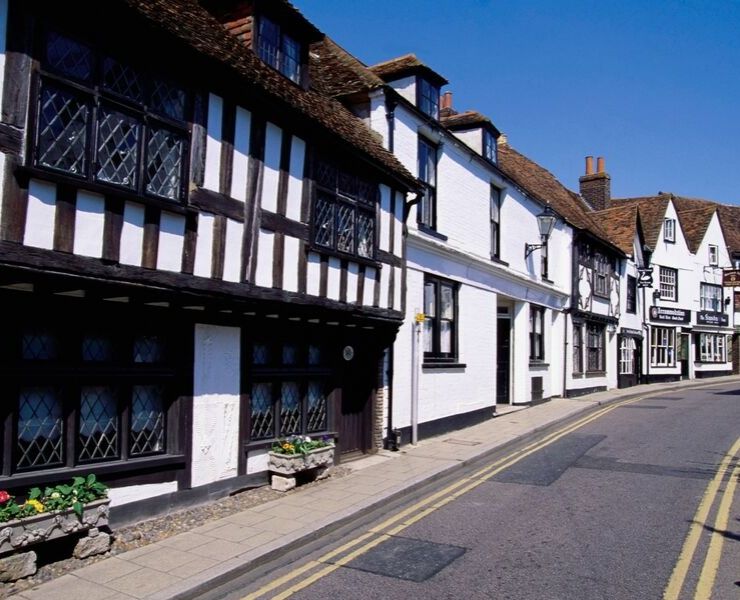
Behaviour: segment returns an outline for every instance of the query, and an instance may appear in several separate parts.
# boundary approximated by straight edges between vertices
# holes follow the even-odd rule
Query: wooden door
[[[337,428],[339,440],[339,451],[343,456],[366,453],[370,447],[373,398],[375,394],[375,380],[377,373],[377,360],[368,353],[363,351],[355,345],[346,345],[343,351],[342,362],[340,366],[341,376],[340,396],[337,408]],[[348,346],[352,348],[353,355],[350,360],[346,360]]]

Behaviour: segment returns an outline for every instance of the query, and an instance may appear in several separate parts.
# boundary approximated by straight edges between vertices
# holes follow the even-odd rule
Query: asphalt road
[[[340,540],[330,539],[314,553],[245,584],[226,598],[287,597],[303,600],[381,600],[422,598],[567,599],[661,599],[672,580],[674,598],[694,598],[698,580],[711,583],[708,599],[740,599],[740,491],[732,492],[731,478],[738,479],[738,471],[717,478],[719,467],[733,468],[738,461],[725,458],[740,436],[740,389],[719,385],[708,388],[654,395],[622,405],[574,431],[553,440],[503,470],[489,468],[485,477],[470,471],[457,478],[475,482],[464,494],[454,480],[439,485],[451,489],[446,503],[421,515],[412,524],[379,537],[365,533],[374,525],[363,523]],[[283,575],[287,585],[259,596],[259,588]],[[305,575],[290,577],[312,560],[325,568],[305,571]],[[696,546],[686,548],[689,531],[694,531]],[[326,552],[345,545],[347,549],[327,558]],[[299,588],[281,597],[276,594],[298,584]],[[714,581],[707,577],[716,570]]]

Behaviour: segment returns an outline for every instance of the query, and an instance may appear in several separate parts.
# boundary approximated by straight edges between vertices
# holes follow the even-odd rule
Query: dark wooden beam
[[[55,218],[53,246],[55,250],[63,252],[72,253],[74,244],[76,211],[76,190],[70,186],[57,186]]]

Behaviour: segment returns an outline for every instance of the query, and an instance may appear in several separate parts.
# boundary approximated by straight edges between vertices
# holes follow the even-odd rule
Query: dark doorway
[[[634,337],[620,335],[618,338],[618,387],[623,388],[635,386],[639,383],[641,370],[641,340]]]
[[[496,404],[510,404],[510,361],[511,321],[509,318],[503,318],[499,317],[497,320],[497,350],[496,373]]]
[[[337,413],[336,411],[340,453],[345,460],[365,453],[370,447],[372,408],[378,368],[378,358],[352,344],[348,344],[343,347],[340,368],[341,385],[338,390]]]
[[[681,379],[689,379],[689,373],[690,339],[689,334],[680,334],[679,350],[678,355],[681,366]]]

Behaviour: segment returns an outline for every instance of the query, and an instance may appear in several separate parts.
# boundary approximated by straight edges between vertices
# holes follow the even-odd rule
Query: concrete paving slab
[[[151,594],[174,584],[179,581],[179,577],[160,571],[145,567],[140,570],[111,581],[106,583],[106,588],[109,592],[118,591],[136,598],[145,598]],[[90,594],[89,598],[98,598],[94,594]],[[80,600],[80,596],[76,596],[77,600]]]
[[[23,595],[29,600],[80,600],[83,598],[93,598],[103,600],[115,595],[115,590],[109,588],[102,585],[85,580],[71,574],[68,574],[52,581],[23,592]]]
[[[222,561],[230,559],[243,553],[248,548],[237,543],[224,540],[214,540],[202,546],[197,547],[190,550],[191,553],[203,557]]]
[[[107,582],[139,570],[141,566],[129,560],[122,560],[116,557],[110,557],[110,558],[78,570],[74,574],[79,577],[94,583],[103,584]]]
[[[158,570],[156,571],[168,572],[176,568],[193,561],[195,556],[187,552],[168,547],[162,547],[151,553],[133,559],[130,561],[138,565]]]
[[[165,547],[183,551],[187,551],[195,547],[201,546],[208,542],[212,541],[212,538],[204,535],[191,532],[187,532],[163,540],[158,543]]]
[[[227,523],[216,529],[210,531],[209,536],[217,539],[226,540],[239,543],[254,536],[259,533],[259,530],[252,527],[245,526],[232,523]]]

